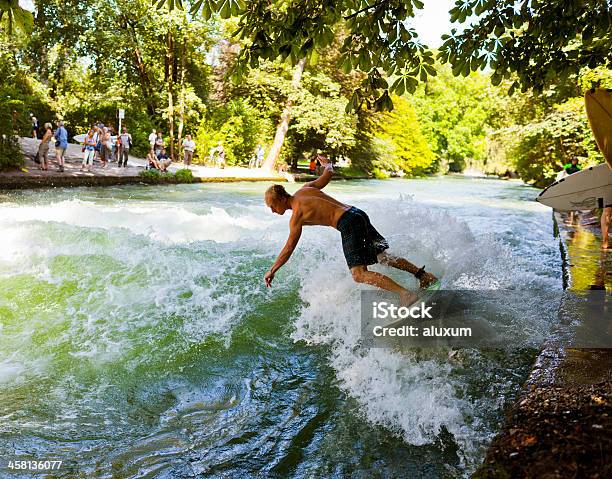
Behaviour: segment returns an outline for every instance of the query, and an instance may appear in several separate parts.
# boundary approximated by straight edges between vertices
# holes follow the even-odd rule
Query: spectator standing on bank
[[[155,153],[157,157],[161,154],[161,150],[166,148],[165,147],[165,143],[161,131],[157,131],[157,136],[155,142]]]
[[[191,135],[188,134],[184,140],[183,140],[182,144],[184,151],[184,165],[189,166],[193,158],[194,152],[196,148],[196,144]]]
[[[225,160],[225,151],[223,147],[222,141],[219,141],[217,149],[217,156],[218,154],[217,162],[217,166],[222,169],[226,167]]]
[[[116,146],[115,151],[116,149],[116,160],[119,168],[121,165],[122,155],[122,151],[121,136],[119,132],[117,132],[117,135],[115,139],[114,143]]]
[[[110,136],[110,147],[111,151],[108,160],[109,162],[113,162],[117,159],[118,155],[116,154],[117,150],[117,136],[115,132],[114,128],[111,124],[108,128]],[[114,141],[113,139],[114,136]]]
[[[127,128],[125,126],[122,128],[122,132],[119,137],[120,147],[120,155],[118,159],[118,165],[120,168],[123,164],[123,167],[127,167],[129,152],[132,142],[132,136],[127,132]]]
[[[64,157],[68,144],[68,134],[63,122],[59,120],[58,127],[54,135],[55,143],[56,159],[58,163],[58,167],[60,172],[64,172],[64,164],[65,160]]]
[[[312,176],[313,175],[316,173],[316,168],[317,166],[315,158],[311,158],[309,165],[309,172]]]
[[[101,130],[98,126],[98,122],[96,122],[92,125],[91,129],[94,133],[95,144],[94,151],[94,160],[99,160],[101,147],[101,143],[100,138],[101,134]]]
[[[101,143],[100,154],[100,159],[102,164],[102,168],[106,168],[111,156],[112,152],[112,144],[110,132],[108,128],[104,127],[102,131],[100,139]]]
[[[150,146],[150,150],[154,150],[155,146],[155,143],[157,138],[157,134],[155,129],[153,129],[148,138],[148,139]]]
[[[53,137],[52,123],[44,123],[45,131],[41,142],[39,146],[38,153],[38,157],[40,161],[40,170],[48,170],[49,163],[48,156],[49,147],[49,143]]]
[[[95,147],[97,143],[97,138],[93,129],[90,129],[86,137],[84,142],[83,153],[83,159],[82,163],[81,170],[87,169],[90,172],[92,168],[95,155]]]
[[[262,145],[260,144],[259,143],[256,152],[256,168],[260,168],[263,164],[264,158],[264,149]]]
[[[32,129],[32,138],[38,139],[39,137],[39,124],[37,119],[35,116],[31,115]]]

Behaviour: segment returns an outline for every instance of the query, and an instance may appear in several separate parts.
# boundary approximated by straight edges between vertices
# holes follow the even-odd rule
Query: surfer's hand
[[[264,279],[265,283],[268,288],[271,287],[273,279],[274,279],[274,273],[272,273],[269,269],[264,276]]]
[[[330,160],[326,157],[322,155],[321,155],[317,157],[318,161],[322,164],[321,165],[325,167],[325,166],[330,165]]]

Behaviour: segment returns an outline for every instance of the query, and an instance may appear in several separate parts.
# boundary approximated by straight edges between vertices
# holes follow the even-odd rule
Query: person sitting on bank
[[[159,155],[157,157],[159,167],[163,172],[167,172],[167,168],[171,165],[172,161],[168,156],[166,152],[165,148],[162,148]]]
[[[576,173],[576,172],[581,171],[581,167],[578,163],[579,161],[577,157],[573,157],[575,158],[572,158],[571,162],[563,166],[565,172],[569,175]]]
[[[152,148],[147,155],[148,167],[150,169],[154,169],[161,170],[161,168],[158,161],[154,151]]]

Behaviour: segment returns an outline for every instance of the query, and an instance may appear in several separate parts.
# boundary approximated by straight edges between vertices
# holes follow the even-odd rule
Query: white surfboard
[[[85,142],[87,135],[88,134],[81,134],[73,136],[73,139],[75,143],[81,144]],[[116,143],[117,136],[115,135],[110,138],[114,145],[115,141]]]
[[[538,202],[558,210],[584,210],[612,206],[612,170],[606,163],[587,168],[557,181],[541,192],[537,199]]]

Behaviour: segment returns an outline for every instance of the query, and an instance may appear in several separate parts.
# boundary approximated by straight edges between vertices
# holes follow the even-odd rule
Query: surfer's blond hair
[[[276,184],[271,186],[266,190],[265,195],[265,201],[268,206],[270,206],[271,202],[281,200],[288,199],[292,196],[285,190],[285,187],[281,185]]]

